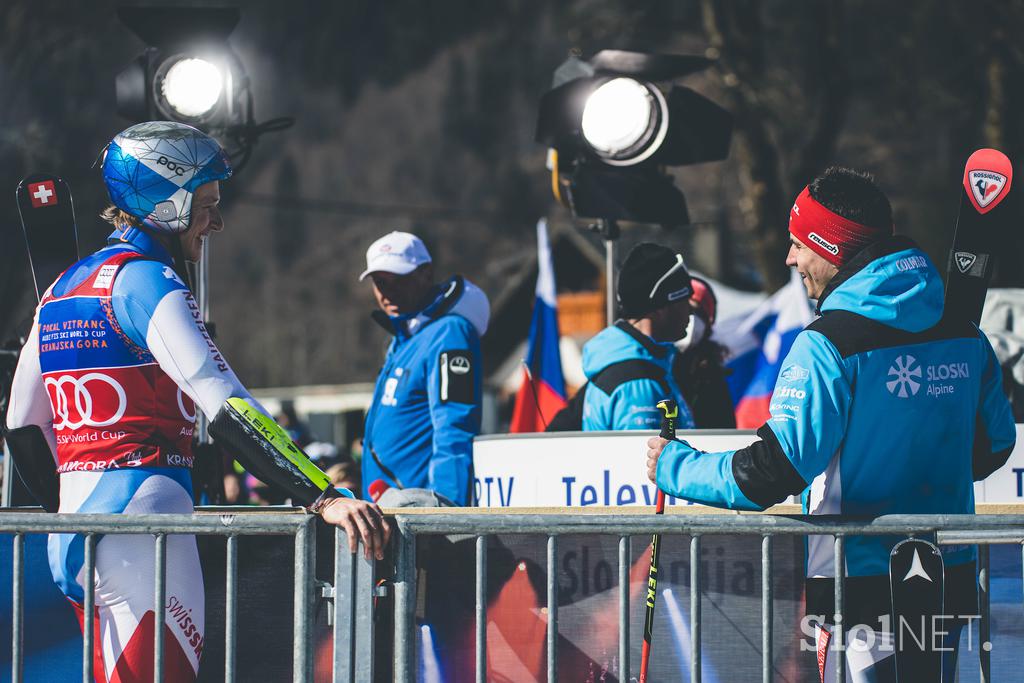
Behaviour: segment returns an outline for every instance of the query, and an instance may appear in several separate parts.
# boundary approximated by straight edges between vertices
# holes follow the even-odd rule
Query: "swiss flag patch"
[[[29,185],[29,196],[33,207],[37,208],[56,205],[58,201],[53,181],[47,180]]]

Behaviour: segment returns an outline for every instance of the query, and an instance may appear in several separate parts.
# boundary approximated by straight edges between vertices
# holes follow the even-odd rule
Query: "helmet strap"
[[[175,233],[171,235],[170,253],[173,261],[172,267],[175,272],[189,288],[191,292],[195,292],[195,287],[191,277],[182,246],[181,247],[180,233]]]

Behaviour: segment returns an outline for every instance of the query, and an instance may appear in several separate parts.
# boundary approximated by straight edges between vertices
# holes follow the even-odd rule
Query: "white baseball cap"
[[[410,233],[394,231],[375,241],[369,248],[366,255],[367,268],[359,277],[360,281],[364,280],[368,275],[374,272],[387,272],[399,275],[404,275],[410,273],[421,265],[432,262],[431,256],[422,241],[416,236]]]

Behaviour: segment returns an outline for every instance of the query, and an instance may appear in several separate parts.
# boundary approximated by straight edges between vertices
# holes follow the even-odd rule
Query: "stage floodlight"
[[[289,127],[294,121],[287,116],[258,124],[254,121],[254,108],[251,82],[241,61],[231,47],[228,39],[242,16],[237,8],[214,7],[210,8],[138,7],[118,8],[118,18],[147,45],[146,49],[116,76],[117,111],[130,121],[171,120],[192,125],[217,138],[226,149],[236,171],[245,165],[260,134]]]
[[[728,154],[733,122],[731,114],[704,96],[668,81],[708,68],[713,62],[701,57],[604,50],[589,60],[571,57],[556,70],[552,89],[541,97],[536,139],[553,150],[551,167],[557,196],[577,217],[684,225],[689,219],[682,194],[674,185],[664,168],[724,159]]]
[[[581,122],[581,131],[584,139],[595,153],[611,166],[630,166],[644,161],[658,150],[665,138],[668,127],[668,112],[665,98],[655,86],[629,78],[619,77],[607,81],[597,87],[585,102]]]
[[[190,57],[176,56],[165,61],[158,70],[155,82],[155,88],[158,94],[157,101],[158,107],[170,115],[183,120],[200,122],[212,112],[219,101],[223,92],[225,79],[218,67],[205,59]]]

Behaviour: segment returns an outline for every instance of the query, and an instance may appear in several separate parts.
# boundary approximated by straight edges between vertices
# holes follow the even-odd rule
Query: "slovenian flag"
[[[517,394],[510,429],[511,433],[534,432],[543,431],[548,421],[567,404],[566,393],[559,351],[559,333],[554,270],[548,238],[546,220],[542,219],[537,222],[538,256],[538,275],[535,298],[522,383]]]
[[[714,339],[729,348],[730,354],[726,364],[732,371],[727,380],[735,407],[737,429],[757,429],[769,419],[770,400],[783,361],[797,336],[814,318],[814,311],[798,273],[794,268],[789,283],[773,295],[747,316],[738,320],[723,321],[715,328]]]

